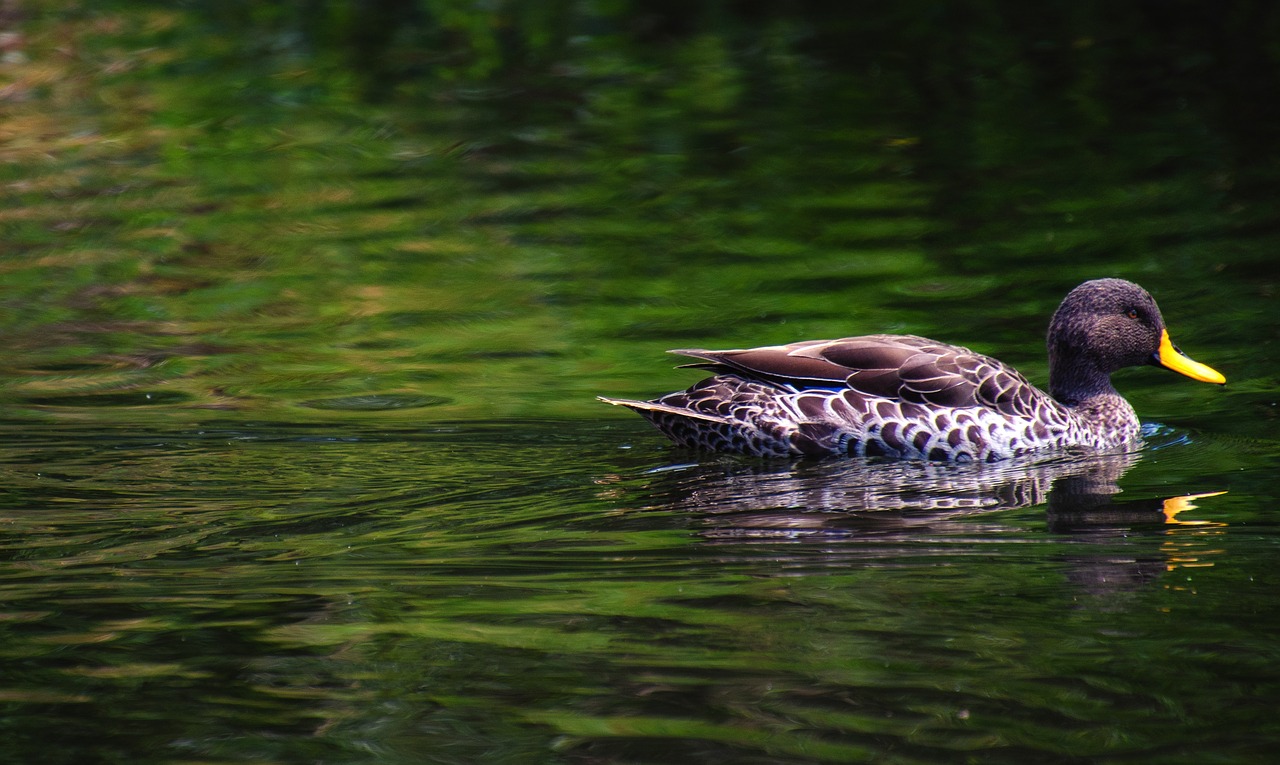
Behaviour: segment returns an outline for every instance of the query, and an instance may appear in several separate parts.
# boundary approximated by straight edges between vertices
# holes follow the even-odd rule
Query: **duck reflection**
[[[927,543],[1048,541],[1037,517],[1004,512],[1044,505],[1049,533],[1069,537],[1060,541],[1097,543],[1065,557],[1072,563],[1070,578],[1087,589],[1124,587],[1150,581],[1173,567],[1208,564],[1213,551],[1200,540],[1221,525],[1194,518],[1195,501],[1224,492],[1124,499],[1118,482],[1142,457],[1141,451],[1117,454],[1060,456],[1050,459],[1010,461],[994,465],[909,462],[822,461],[789,463],[748,463],[732,458],[669,467],[653,473],[646,493],[658,508],[691,514],[702,539],[722,545],[811,540],[838,558],[868,554],[840,541],[900,542],[916,549]],[[877,545],[876,555],[893,554]]]

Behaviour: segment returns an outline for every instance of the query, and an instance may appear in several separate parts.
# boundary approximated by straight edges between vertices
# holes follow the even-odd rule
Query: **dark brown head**
[[[1071,291],[1064,299],[1051,320],[1047,338],[1050,361],[1050,393],[1060,401],[1071,403],[1091,395],[1113,392],[1109,379],[1110,374],[1124,367],[1156,364],[1204,382],[1225,383],[1225,378],[1215,371],[1186,357],[1172,345],[1159,310],[1153,298],[1139,285],[1120,279],[1108,278],[1085,282]]]

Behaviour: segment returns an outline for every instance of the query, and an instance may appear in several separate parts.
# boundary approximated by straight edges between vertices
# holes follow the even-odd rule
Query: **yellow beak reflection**
[[[1226,381],[1224,376],[1210,367],[1195,361],[1185,355],[1173,345],[1166,330],[1162,330],[1161,341],[1155,359],[1159,365],[1199,381],[1224,385]]]
[[[1195,520],[1187,521],[1177,520],[1176,516],[1180,513],[1197,507],[1195,500],[1223,495],[1228,492],[1220,491],[1168,498],[1163,501],[1163,509],[1166,523],[1178,525],[1209,525],[1211,521]]]

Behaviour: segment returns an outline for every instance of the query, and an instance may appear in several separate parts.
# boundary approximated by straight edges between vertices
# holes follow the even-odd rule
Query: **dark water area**
[[[485,7],[383,0],[375,4],[0,2],[0,762],[880,763],[1265,763],[1280,742],[1276,479],[1277,93],[1280,16],[1270,5],[906,4],[890,9],[563,2]],[[1047,318],[1070,287],[1102,275],[1134,279],[1155,294],[1177,344],[1228,377],[1222,389],[1145,367],[1115,375],[1145,424],[1143,447],[1123,456],[1048,455],[993,465],[749,459],[678,450],[636,416],[596,402],[595,396],[653,397],[695,381],[665,349],[746,346],[878,332],[922,334],[1003,358],[1043,385]]]

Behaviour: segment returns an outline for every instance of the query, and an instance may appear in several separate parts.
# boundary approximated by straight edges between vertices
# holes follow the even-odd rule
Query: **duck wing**
[[[962,347],[945,344],[922,337],[902,335],[873,335],[746,349],[718,351],[695,349],[674,350],[670,352],[702,360],[689,366],[736,374],[800,390],[818,388],[846,389],[856,395],[905,401],[933,408],[984,407],[1010,416],[1031,417],[1049,397],[1013,368],[997,360]]]

